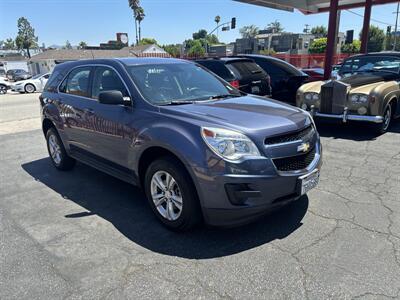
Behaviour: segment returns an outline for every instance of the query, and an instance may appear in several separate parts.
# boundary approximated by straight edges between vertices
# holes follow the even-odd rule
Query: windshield
[[[390,72],[398,74],[400,70],[400,57],[390,56],[366,56],[362,57],[357,57],[350,61],[345,63],[342,68],[342,73],[348,73],[345,75],[351,75],[351,73],[370,72]]]
[[[240,92],[227,83],[220,80],[210,73],[197,65],[189,63],[175,63],[171,64],[150,64],[134,66],[129,66],[128,71],[141,93],[145,98],[149,102],[156,105],[163,105],[177,103],[200,101],[205,101],[221,97],[240,96]]]

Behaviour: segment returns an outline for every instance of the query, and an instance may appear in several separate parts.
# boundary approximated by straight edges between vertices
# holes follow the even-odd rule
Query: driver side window
[[[125,86],[118,74],[112,69],[108,67],[96,67],[94,74],[93,80],[92,93],[92,98],[97,99],[100,93],[106,91],[120,91],[124,97],[129,97],[129,94],[125,87]]]

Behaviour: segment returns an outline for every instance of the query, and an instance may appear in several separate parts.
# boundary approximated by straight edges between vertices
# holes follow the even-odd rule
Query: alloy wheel
[[[53,133],[49,137],[48,144],[49,142],[49,148],[50,154],[55,164],[58,165],[60,164],[62,159],[61,157],[62,153],[61,152],[61,148],[58,142],[58,140]]]
[[[25,87],[25,91],[28,93],[33,93],[35,91],[35,87],[33,85],[29,84],[28,83]]]
[[[154,204],[157,210],[161,216],[170,221],[174,221],[178,219],[182,212],[183,204],[183,198],[178,184],[171,174],[165,171],[157,171],[152,177],[150,185],[151,195]]]
[[[7,90],[7,89],[4,85],[0,85],[0,94],[6,94]]]
[[[386,131],[389,127],[392,115],[391,109],[391,105],[389,104],[386,110],[384,115],[383,126],[383,130]]]

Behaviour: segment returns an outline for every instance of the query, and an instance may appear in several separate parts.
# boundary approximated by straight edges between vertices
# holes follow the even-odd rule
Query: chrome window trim
[[[67,73],[60,82],[57,87],[57,92],[62,94],[66,94],[94,101],[98,102],[98,100],[90,97],[81,96],[62,92],[60,90],[60,86],[69,75],[73,71],[78,68],[89,67],[107,67],[111,69],[116,72],[116,73],[124,85],[129,95],[130,99],[130,103],[132,106],[133,102],[133,99],[130,91],[128,87],[118,71],[112,66],[104,64],[99,64],[95,63],[97,64],[87,64],[76,66],[69,70]],[[89,87],[92,88],[92,85]]]

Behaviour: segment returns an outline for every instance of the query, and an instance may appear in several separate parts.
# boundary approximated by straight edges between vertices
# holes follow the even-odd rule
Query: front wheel
[[[145,192],[150,205],[157,217],[167,228],[177,231],[185,231],[191,229],[201,221],[201,214],[199,202],[195,188],[189,174],[181,163],[172,158],[167,157],[155,161],[151,163],[146,172],[144,183]]]
[[[75,164],[75,160],[67,155],[67,154],[60,138],[55,128],[51,128],[46,132],[46,137],[48,152],[54,166],[59,170],[65,171],[73,168]]]
[[[389,103],[387,106],[383,115],[383,122],[377,125],[377,129],[376,127],[377,132],[381,134],[386,132],[389,128],[391,124],[392,116],[392,105]]]
[[[6,94],[7,92],[7,86],[6,85],[0,84],[0,94]]]
[[[24,89],[26,93],[31,93],[35,92],[36,88],[35,87],[33,84],[26,84]]]

